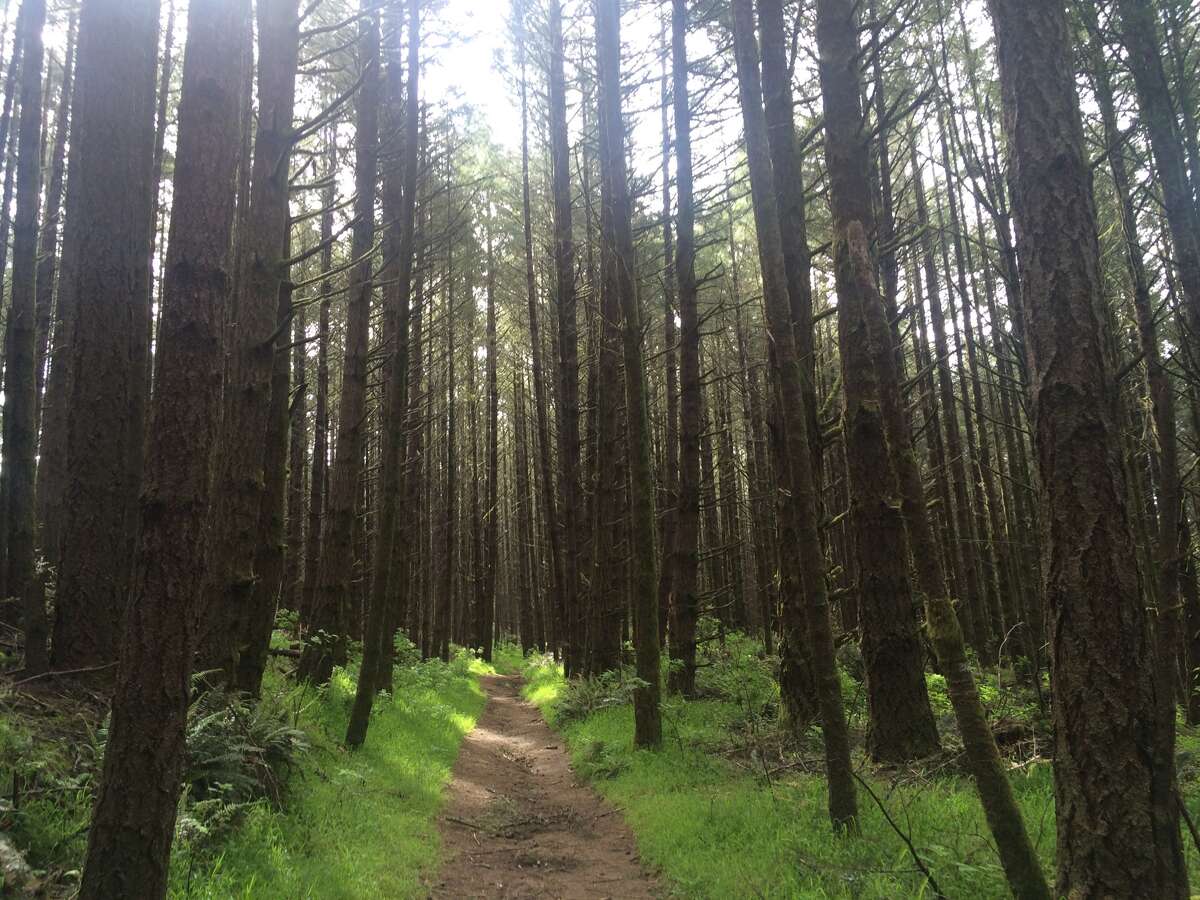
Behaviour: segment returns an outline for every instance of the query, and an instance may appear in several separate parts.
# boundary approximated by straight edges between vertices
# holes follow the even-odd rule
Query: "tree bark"
[[[857,806],[847,727],[836,663],[825,580],[825,562],[820,542],[815,484],[799,360],[792,326],[774,174],[771,167],[755,36],[752,0],[733,0],[734,39],[740,102],[744,127],[769,333],[776,349],[780,395],[787,445],[787,468],[781,472],[781,488],[787,492],[781,523],[785,545],[796,547],[803,585],[787,584],[787,590],[804,592],[822,722],[829,793],[829,813],[835,830],[856,830]],[[794,577],[785,569],[783,578]]]
[[[701,408],[700,339],[697,281],[695,271],[696,242],[691,137],[691,110],[688,86],[688,59],[686,43],[689,19],[687,0],[672,0],[672,89],[675,133],[677,210],[675,271],[678,284],[680,327],[679,363],[680,393],[678,512],[677,536],[673,554],[673,595],[669,618],[669,652],[672,663],[668,680],[669,690],[688,696],[695,694],[698,557],[700,509],[699,505]]]
[[[820,78],[825,118],[825,142],[834,230],[834,262],[838,304],[838,340],[844,398],[842,423],[861,608],[862,647],[870,717],[867,749],[878,762],[902,762],[933,753],[939,744],[924,677],[922,654],[907,568],[908,552],[897,473],[890,454],[900,436],[885,433],[885,406],[893,405],[894,432],[907,426],[900,422],[896,357],[883,299],[873,281],[874,259],[856,257],[851,251],[852,230],[859,229],[867,240],[877,226],[870,193],[870,150],[862,111],[855,4],[849,0],[818,0],[816,39],[820,54]]]
[[[199,652],[202,666],[213,674],[212,679],[253,693],[257,677],[256,623],[262,613],[254,590],[260,576],[255,566],[259,545],[260,518],[266,490],[265,447],[269,428],[279,289],[287,274],[284,267],[289,227],[288,189],[300,27],[297,0],[263,0],[258,5],[258,113],[246,230],[238,234],[242,263],[230,310],[230,334],[224,419],[213,506],[213,542],[207,589],[207,603]]]
[[[358,98],[355,155],[355,197],[351,257],[354,261],[349,288],[338,417],[323,528],[320,564],[310,614],[310,629],[297,672],[301,677],[321,685],[329,680],[334,665],[345,663],[346,641],[351,628],[350,613],[356,555],[354,533],[363,461],[370,305],[373,290],[371,253],[375,236],[374,216],[377,174],[378,102],[377,45],[373,55],[369,51],[378,27],[368,14],[361,23],[360,41],[364,41],[363,71],[365,76]]]
[[[1065,13],[1060,5],[1021,0],[991,0],[1003,93],[1029,366],[1031,371],[1046,543],[1045,590],[1054,696],[1055,774],[1058,844],[1058,893],[1069,896],[1186,897],[1188,892],[1179,831],[1179,802],[1174,772],[1173,725],[1161,721],[1153,652],[1130,529],[1116,415],[1116,388],[1105,351],[1097,229]]]
[[[8,595],[22,599],[26,671],[41,673],[48,663],[46,610],[43,590],[35,568],[35,530],[34,505],[37,435],[36,341],[36,291],[38,223],[42,177],[42,70],[44,58],[42,32],[46,19],[46,0],[22,0],[20,41],[22,45],[16,186],[16,212],[13,225],[13,262],[11,299],[7,327],[7,350],[4,375],[3,467],[7,483],[4,516],[7,569],[4,581]]]
[[[81,221],[71,296],[74,305],[70,368],[81,377],[71,379],[65,463],[66,479],[52,656],[55,668],[81,668],[114,662],[129,588],[143,449],[147,355],[150,216],[153,210],[152,167],[155,66],[158,46],[158,0],[90,0],[81,8],[72,144],[79,143],[78,165],[70,173],[76,200],[67,210]]]
[[[403,122],[405,156],[398,214],[400,234],[397,246],[397,284],[391,293],[398,329],[390,363],[387,394],[388,410],[380,472],[379,517],[375,539],[374,567],[362,664],[346,738],[348,748],[361,747],[367,733],[374,697],[380,685],[380,664],[387,656],[384,644],[391,644],[394,636],[388,622],[402,622],[409,585],[391,580],[408,571],[404,565],[397,566],[394,558],[399,528],[397,522],[406,478],[415,477],[404,461],[406,411],[410,398],[409,341],[415,245],[419,123],[420,0],[410,0],[408,11],[408,93]],[[360,97],[359,117],[373,143],[378,128],[372,107],[378,104],[374,86]],[[366,65],[373,65],[379,51],[378,21],[368,16]],[[401,608],[393,609],[396,604],[393,594],[400,599]],[[374,170],[372,165],[372,197],[374,192]],[[401,545],[402,555],[407,555],[407,546]],[[389,68],[399,62],[389,59]],[[363,274],[370,277],[369,264]],[[388,208],[395,208],[393,198]]]
[[[213,468],[221,406],[223,309],[230,282],[230,244],[234,214],[242,91],[241,42],[236,36],[251,26],[248,0],[215,0],[190,4],[173,192],[175,207],[167,256],[154,397],[132,589],[99,795],[91,826],[80,896],[89,900],[164,897],[185,752],[185,734],[197,610],[202,598]],[[81,42],[90,19],[86,8],[81,23]]]
[[[634,641],[638,683],[634,691],[635,747],[657,748],[662,742],[655,536],[654,487],[642,339],[641,314],[634,282],[637,261],[633,244],[632,211],[625,154],[625,130],[622,116],[620,0],[597,0],[596,18],[601,134],[601,159],[608,230],[602,236],[610,277],[605,279],[605,289],[617,291],[623,324],[622,341],[625,385],[627,453],[630,471],[629,489],[632,548],[632,587],[634,595]]]

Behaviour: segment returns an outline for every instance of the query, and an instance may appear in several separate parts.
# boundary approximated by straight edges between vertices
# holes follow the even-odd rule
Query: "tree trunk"
[[[660,531],[661,561],[657,594],[660,644],[665,643],[676,570],[673,558],[677,541],[679,517],[679,475],[680,453],[679,416],[679,380],[676,317],[678,305],[676,291],[674,234],[672,229],[670,171],[671,147],[670,112],[670,82],[665,53],[660,88],[662,111],[662,225],[664,256],[663,291],[663,336],[665,379],[665,416],[662,491],[662,513]],[[661,37],[664,46],[667,41],[665,32]]]
[[[298,0],[261,0],[258,5],[258,111],[248,213],[244,232],[238,235],[243,264],[232,299],[225,408],[212,514],[213,539],[200,653],[201,663],[218,681],[253,692],[257,675],[256,623],[263,612],[255,606],[262,598],[255,595],[260,518],[266,492],[265,448],[269,426],[279,291],[286,274],[284,265],[289,227],[288,189],[299,38]]]
[[[1105,351],[1096,216],[1072,67],[1068,26],[1062,6],[1022,0],[991,0],[1005,110],[1028,358],[1032,376],[1037,451],[1045,512],[1046,602],[1054,693],[1055,789],[1058,828],[1058,893],[1070,896],[1187,897],[1188,890],[1179,831],[1179,802],[1174,772],[1173,723],[1163,723],[1154,675],[1154,652],[1140,590],[1138,568],[1130,530],[1117,427],[1116,388]]]
[[[338,418],[323,529],[320,563],[310,614],[310,627],[298,668],[299,676],[320,685],[328,681],[334,665],[345,663],[345,643],[351,628],[350,614],[356,554],[354,536],[363,458],[370,306],[373,288],[371,252],[375,235],[374,215],[377,173],[378,102],[377,49],[373,55],[366,51],[363,58],[364,83],[358,96],[355,160],[356,191],[351,257],[355,262],[349,287]],[[360,38],[368,51],[378,25],[369,15],[364,18]]]
[[[788,492],[781,522],[785,545],[796,548],[803,585],[787,584],[788,591],[804,591],[823,730],[830,815],[835,830],[856,830],[857,807],[847,727],[836,663],[825,580],[825,563],[819,536],[816,492],[800,366],[792,325],[774,179],[769,156],[766,119],[763,110],[752,0],[733,0],[734,37],[740,102],[744,127],[769,333],[776,349],[780,395],[787,445],[787,466],[781,473],[781,488]],[[795,577],[786,569],[783,578]]]
[[[248,0],[214,0],[191,4],[175,160],[173,217],[166,266],[145,480],[131,594],[99,796],[92,821],[80,896],[92,900],[137,897],[152,900],[166,896],[170,853],[185,753],[185,731],[196,622],[204,581],[207,523],[221,403],[223,311],[230,283],[230,244],[234,213],[242,89],[241,42],[236,36],[251,26]],[[90,22],[86,8],[81,23],[81,43]],[[81,44],[80,89],[84,88],[83,48]]]
[[[669,690],[688,696],[695,694],[699,520],[701,404],[700,337],[697,281],[695,271],[695,211],[691,138],[691,111],[688,87],[688,60],[686,44],[689,16],[686,0],[672,0],[672,86],[675,131],[677,204],[675,273],[678,283],[680,327],[679,366],[680,377],[678,519],[674,553],[673,599],[669,617],[669,651],[672,662],[668,679]]]
[[[328,351],[330,327],[330,309],[333,286],[331,274],[333,255],[333,209],[336,193],[336,163],[337,151],[333,129],[327,129],[326,168],[322,176],[328,181],[322,196],[322,210],[319,233],[323,248],[321,256],[321,270],[324,275],[320,284],[321,299],[318,312],[316,383],[314,402],[314,433],[311,471],[309,481],[308,519],[305,540],[304,578],[300,608],[300,629],[302,637],[308,634],[316,623],[317,629],[325,625],[315,622],[314,600],[319,582],[320,554],[323,540],[324,508],[327,484],[329,413],[328,407],[329,387]]]
[[[68,26],[67,44],[64,54],[59,97],[55,115],[55,137],[51,154],[50,171],[39,243],[39,259],[36,278],[37,288],[36,306],[38,318],[35,364],[39,429],[46,378],[46,366],[51,325],[53,320],[55,289],[58,276],[59,241],[66,170],[66,153],[71,99],[73,92],[77,15],[72,11]],[[42,554],[49,557],[46,546],[41,544]]]
[[[492,226],[490,221],[487,225],[486,248],[487,279],[486,284],[486,377],[488,436],[486,539],[486,558],[485,581],[478,623],[480,639],[489,659],[492,650],[496,600],[497,571],[500,561],[498,540],[500,511],[498,507],[499,451],[499,431],[498,346],[496,296],[496,263],[494,257]],[[560,287],[560,304],[565,295]],[[560,316],[567,315],[560,308]]]
[[[630,470],[630,494],[636,669],[640,682],[634,691],[635,747],[656,748],[662,743],[656,564],[654,540],[654,488],[640,310],[634,283],[636,264],[632,230],[632,212],[625,155],[625,131],[622,115],[619,0],[599,0],[596,11],[602,170],[608,230],[603,234],[603,249],[607,252],[610,275],[603,286],[617,292],[623,321],[622,338],[625,385],[627,451]]]
[[[420,0],[410,0],[408,15],[408,95],[405,109],[403,146],[406,150],[398,213],[400,234],[397,246],[397,283],[391,295],[398,327],[390,364],[387,394],[388,408],[381,464],[380,512],[375,539],[374,566],[362,665],[346,737],[347,747],[358,748],[366,738],[375,693],[380,686],[380,664],[387,656],[384,644],[390,645],[394,636],[388,622],[402,622],[409,588],[406,583],[391,580],[409,571],[405,565],[397,566],[394,557],[404,479],[414,477],[411,470],[407,471],[402,455],[405,445],[404,429],[410,394],[409,345],[415,248],[419,126]],[[374,83],[369,93],[360,97],[360,119],[374,143],[378,127],[374,117],[377,100]],[[366,65],[375,66],[379,50],[379,21],[370,16],[365,21],[367,44]],[[398,77],[391,76],[393,101]],[[364,277],[370,278],[370,265],[365,266]],[[398,60],[389,60],[389,68],[398,65]],[[374,167],[372,163],[372,196],[374,192]],[[398,609],[392,595],[402,599]],[[402,555],[407,555],[407,546],[401,545]],[[387,206],[395,209],[394,196]],[[409,516],[416,511],[405,507]]]
[[[1133,302],[1157,439],[1158,482],[1157,505],[1158,514],[1155,558],[1158,611],[1157,649],[1160,687],[1168,696],[1160,698],[1165,716],[1174,722],[1176,669],[1184,646],[1180,590],[1180,581],[1187,545],[1183,540],[1182,502],[1174,395],[1170,376],[1162,360],[1150,283],[1145,270],[1129,176],[1119,143],[1120,135],[1110,75],[1100,41],[1094,8],[1081,8],[1090,36],[1090,63],[1108,151],[1108,161],[1120,207],[1122,231],[1133,294]]]
[[[22,599],[26,672],[41,673],[48,663],[46,610],[43,589],[35,569],[35,534],[34,501],[37,437],[36,339],[36,286],[39,202],[41,189],[43,28],[46,20],[46,0],[22,0],[21,21],[22,56],[16,185],[16,211],[13,230],[13,260],[11,302],[7,326],[7,350],[4,375],[3,467],[7,482],[4,516],[7,569],[4,581],[8,595]]]
[[[129,588],[143,448],[147,354],[150,217],[153,211],[152,166],[155,67],[158,45],[158,0],[91,0],[81,10],[72,142],[79,145],[78,165],[70,172],[76,201],[68,201],[68,212],[81,222],[70,296],[74,305],[70,368],[85,377],[71,379],[65,463],[66,477],[53,646],[55,668],[80,668],[114,662]]]
[[[1148,0],[1117,0],[1115,6],[1119,19],[1119,33],[1127,51],[1127,63],[1135,84],[1142,124],[1148,135],[1155,173],[1162,190],[1162,202],[1174,249],[1174,256],[1185,301],[1186,321],[1193,343],[1200,335],[1200,215],[1188,180],[1184,150],[1174,104],[1161,55],[1164,40],[1156,19],[1154,5]],[[1185,350],[1193,374],[1200,371],[1200,359]]]
[[[899,407],[898,399],[884,399],[887,391],[898,394],[898,373],[883,299],[873,283],[874,261],[856,259],[850,252],[851,231],[859,228],[864,236],[874,232],[876,224],[869,187],[870,155],[861,102],[855,5],[851,0],[819,0],[817,8],[817,40],[821,55],[820,77],[825,117],[826,152],[834,230],[834,262],[838,304],[839,349],[844,397],[842,428],[850,493],[850,516],[859,575],[863,659],[866,672],[870,719],[868,750],[880,762],[902,762],[930,754],[938,748],[938,737],[928,698],[907,565],[908,548],[901,508],[894,495],[900,490],[885,430],[885,406]],[[869,267],[864,273],[853,268],[864,261]]]

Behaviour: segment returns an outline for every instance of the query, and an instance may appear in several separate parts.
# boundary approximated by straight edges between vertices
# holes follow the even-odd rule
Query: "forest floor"
[[[662,892],[641,864],[633,835],[617,810],[576,778],[561,737],[552,731],[537,708],[521,698],[522,680],[516,677],[491,674],[480,679],[488,700],[480,720],[462,744],[439,822],[445,861],[437,880],[430,886],[431,896],[450,898],[619,898],[631,900],[656,897]]]

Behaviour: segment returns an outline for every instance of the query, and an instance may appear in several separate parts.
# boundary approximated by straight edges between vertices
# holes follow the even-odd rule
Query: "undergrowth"
[[[282,692],[295,711],[295,720],[313,742],[299,775],[291,780],[289,801],[281,811],[263,803],[248,811],[237,829],[215,848],[185,842],[173,855],[171,896],[191,900],[328,898],[411,897],[423,895],[421,879],[438,861],[439,847],[433,822],[462,738],[472,728],[485,700],[474,676],[486,669],[463,651],[448,665],[436,660],[401,666],[395,672],[394,693],[377,701],[368,739],[361,749],[350,754],[341,745],[355,692],[355,672],[337,669],[329,685],[316,689],[286,684]],[[277,673],[274,684],[284,684]]]
[[[376,702],[369,739],[361,750],[350,754],[340,746],[355,693],[356,668],[336,670],[330,684],[319,688],[294,683],[278,664],[267,672],[261,701],[213,692],[199,696],[188,716],[188,758],[171,867],[170,897],[194,900],[407,897],[423,896],[421,878],[437,864],[439,849],[433,820],[462,738],[472,728],[485,700],[475,677],[491,669],[460,648],[451,662],[425,661],[399,641],[393,693]],[[94,788],[107,734],[96,707],[58,697],[51,700],[13,691],[0,697],[0,824],[58,897],[70,895],[82,865]],[[510,653],[513,671],[520,667],[520,652]]]
[[[634,832],[642,859],[660,871],[678,895],[696,898],[893,898],[934,896],[905,842],[909,840],[946,897],[991,898],[1010,897],[973,785],[962,768],[961,747],[941,676],[928,675],[930,698],[940,722],[944,752],[919,764],[899,769],[876,768],[857,750],[861,838],[835,837],[829,826],[819,731],[815,727],[799,742],[786,738],[778,721],[777,660],[763,653],[759,643],[742,635],[727,635],[725,641],[704,642],[697,679],[698,699],[664,698],[664,747],[657,753],[632,749],[633,715],[620,675],[567,682],[553,660],[532,654],[527,662],[525,695],[565,737],[576,770],[621,810]],[[980,673],[980,690],[1009,763],[1013,788],[1046,871],[1052,873],[1055,838],[1052,770],[1045,757],[1047,723],[1033,691],[1003,671]],[[1200,804],[1200,763],[1200,737],[1184,725],[1180,732],[1181,779],[1194,817]],[[866,725],[865,693],[843,659],[843,685],[851,724],[861,737]],[[1188,846],[1189,862],[1200,871],[1196,848]]]

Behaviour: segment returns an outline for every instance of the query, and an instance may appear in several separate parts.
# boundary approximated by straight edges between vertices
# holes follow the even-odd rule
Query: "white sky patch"
[[[517,97],[511,90],[497,62],[498,55],[510,53],[511,43],[507,24],[509,4],[500,0],[480,3],[475,0],[448,0],[445,7],[427,27],[433,24],[439,34],[431,37],[438,46],[425,48],[423,56],[426,63],[424,95],[434,102],[459,95],[464,102],[476,108],[487,124],[495,140],[506,148],[515,149],[520,147],[520,111]]]

